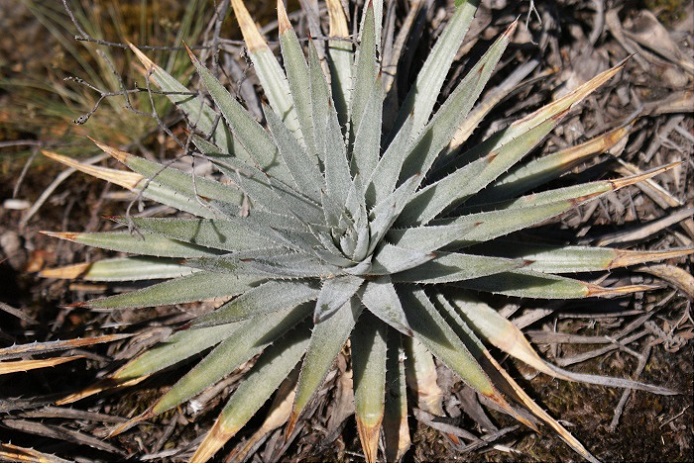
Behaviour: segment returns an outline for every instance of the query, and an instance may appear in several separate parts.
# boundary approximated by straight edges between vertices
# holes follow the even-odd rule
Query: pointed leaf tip
[[[347,24],[347,19],[340,0],[328,0],[326,1],[329,17],[329,35],[343,38],[349,35]]]
[[[277,0],[278,27],[280,35],[284,35],[288,31],[292,30],[292,26],[288,16],[286,8],[283,0]]]
[[[285,440],[289,440],[296,426],[299,416],[297,412],[293,410],[290,415],[286,426],[284,435],[285,439]]]
[[[671,170],[681,165],[683,161],[677,161],[643,172],[643,173],[614,180],[610,181],[612,186],[616,190],[629,185],[633,185],[652,178],[667,171]]]
[[[509,38],[510,37],[515,33],[519,23],[519,19],[517,18],[512,22],[502,34],[505,38]]]
[[[245,42],[250,52],[254,52],[268,48],[268,46],[250,15],[243,1],[244,0],[231,0],[231,3]]]
[[[122,163],[126,165],[129,158],[133,157],[133,155],[124,151],[111,147],[102,142],[100,142],[93,138],[89,137],[92,142],[99,148],[107,154]]]
[[[587,297],[594,297],[611,298],[625,295],[633,293],[643,292],[655,290],[661,288],[660,286],[652,285],[630,285],[618,287],[603,287],[593,284],[587,284]]]
[[[144,74],[147,75],[157,68],[157,65],[151,60],[136,46],[127,40],[126,43],[136,56],[141,63],[142,63],[145,68],[144,70]]]
[[[199,62],[199,61],[189,46],[184,42],[183,41],[183,45],[190,59],[194,64]]]
[[[226,432],[220,430],[220,427],[213,427],[206,436],[204,440],[194,453],[189,462],[207,462],[214,456],[216,452],[220,450],[229,439]]]
[[[374,425],[366,425],[358,419],[358,433],[365,456],[365,461],[369,463],[377,462],[378,446],[380,437],[381,423]]]
[[[81,163],[71,158],[46,150],[42,150],[42,154],[47,157],[67,166],[97,178],[113,183],[129,190],[134,190],[143,178],[140,174],[132,172],[124,171]]]
[[[154,416],[150,408],[144,412],[125,422],[118,425],[109,431],[107,438],[112,438],[128,430],[142,422],[150,419]]]

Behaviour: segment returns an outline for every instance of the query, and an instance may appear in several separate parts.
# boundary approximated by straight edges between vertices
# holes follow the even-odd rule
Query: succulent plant
[[[621,71],[619,66],[602,73],[548,105],[520,119],[473,147],[463,144],[494,102],[485,99],[473,109],[515,30],[512,24],[459,82],[437,110],[433,111],[451,64],[476,11],[476,1],[459,3],[400,106],[387,98],[394,82],[382,74],[379,57],[382,17],[382,2],[371,2],[363,9],[357,46],[350,39],[347,18],[339,0],[327,0],[330,34],[323,63],[312,40],[304,47],[291,26],[282,0],[277,2],[282,67],[240,0],[231,2],[269,106],[264,107],[265,127],[190,53],[207,96],[193,93],[132,46],[150,78],[187,117],[194,146],[221,174],[215,179],[200,177],[96,142],[104,150],[132,171],[85,165],[53,152],[46,156],[133,191],[140,197],[173,207],[186,214],[171,218],[115,217],[128,230],[94,233],[50,233],[59,238],[132,255],[46,271],[42,275],[108,281],[162,279],[147,288],[88,302],[90,308],[110,310],[177,304],[215,298],[228,300],[110,374],[112,384],[129,385],[205,352],[204,357],[155,404],[120,430],[180,405],[253,359],[253,364],[193,457],[194,462],[209,459],[252,418],[287,378],[297,380],[283,391],[288,434],[325,380],[341,350],[350,349],[357,428],[367,461],[376,461],[382,427],[387,460],[398,460],[409,447],[407,387],[414,389],[420,410],[442,417],[442,393],[436,385],[435,357],[496,407],[535,430],[544,422],[587,460],[594,457],[558,422],[537,405],[487,350],[492,345],[544,373],[561,379],[640,389],[671,395],[670,390],[637,382],[569,372],[543,361],[516,327],[479,296],[489,294],[545,299],[612,297],[651,289],[644,285],[605,288],[570,276],[580,272],[600,271],[690,253],[682,249],[650,252],[527,242],[513,233],[539,224],[602,195],[658,175],[670,166],[635,176],[548,189],[542,185],[563,175],[577,161],[598,153],[630,131],[624,126],[573,148],[522,162],[523,158],[549,134],[575,105]],[[75,401],[90,391],[64,400]]]

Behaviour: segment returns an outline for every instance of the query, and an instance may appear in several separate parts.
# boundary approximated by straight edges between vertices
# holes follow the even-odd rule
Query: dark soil
[[[529,30],[522,26],[493,85],[530,58],[540,59],[539,70],[555,68],[557,72],[522,90],[495,110],[488,124],[503,124],[509,115],[527,112],[550,100],[563,85],[575,85],[631,55],[621,76],[574,111],[538,152],[577,143],[616,126],[634,112],[642,112],[628,141],[615,154],[643,171],[678,159],[684,164],[660,181],[666,192],[659,202],[635,187],[574,211],[539,232],[578,238],[586,243],[613,237],[615,246],[651,249],[693,246],[693,4],[685,1],[535,1],[538,14],[528,12],[530,2],[484,1],[466,47],[476,53],[518,16],[529,17]],[[103,218],[124,212],[128,203],[114,194],[118,189],[76,173],[60,184],[30,218],[28,212],[63,169],[36,156],[39,148],[62,149],[86,157],[97,154],[82,137],[90,134],[90,123],[77,127],[70,122],[92,108],[72,105],[47,125],[36,119],[27,97],[14,87],[0,86],[0,253],[0,329],[0,348],[35,342],[72,339],[121,332],[138,333],[138,341],[147,346],[201,308],[158,308],[133,314],[94,313],[71,304],[127,288],[38,278],[38,270],[98,259],[103,253],[41,235],[40,230],[107,230],[112,224]],[[556,311],[526,327],[531,332],[560,332],[572,335],[611,336],[653,310],[652,324],[635,325],[632,333],[646,333],[622,347],[567,367],[579,372],[628,377],[678,390],[678,396],[659,396],[635,391],[629,396],[615,429],[610,428],[624,390],[576,384],[555,380],[498,357],[538,402],[565,425],[600,460],[611,462],[693,462],[693,326],[692,291],[654,275],[655,269],[638,272],[617,272],[605,277],[613,282],[657,283],[663,289],[609,302],[572,303],[552,306],[545,302],[513,301],[520,308],[514,317],[527,315],[539,305]],[[109,440],[106,436],[113,425],[94,413],[107,414],[119,420],[144,411],[181,372],[175,370],[121,391],[103,393],[77,403],[74,408],[53,408],[53,401],[87,387],[123,362],[122,353],[135,348],[132,340],[60,352],[85,355],[83,359],[49,368],[0,376],[0,459],[12,461],[39,459],[10,454],[9,443],[67,460],[108,461],[179,461],[187,459],[215,417],[233,381],[198,412],[185,406]],[[404,460],[416,462],[569,462],[579,457],[547,428],[540,435],[520,427],[475,452],[461,452],[445,435],[412,419],[413,445]],[[15,79],[45,75],[52,83],[69,76],[70,56],[57,66],[61,46],[18,0],[0,0],[0,78]],[[257,460],[362,462],[363,458],[352,417],[339,432],[324,429],[338,396],[338,376],[326,385],[324,394],[312,407],[316,414],[301,423],[301,433],[283,453],[282,432],[272,433],[252,459]],[[115,137],[116,143],[140,154],[160,159],[178,156],[162,125],[151,124],[134,139]],[[537,342],[537,347],[551,362],[563,361],[606,345]],[[608,154],[577,171],[575,176],[614,177],[623,168]],[[455,403],[447,410],[457,425],[481,437],[485,432]],[[412,60],[421,59],[437,29],[428,26]],[[454,379],[443,375],[441,385],[459,399],[464,387]],[[638,41],[645,34],[654,34],[659,23],[670,40]],[[692,257],[666,262],[693,275]],[[516,425],[508,418],[489,410],[493,423],[500,428]],[[183,130],[175,114],[162,121],[179,136]],[[648,227],[652,221],[681,215],[685,215],[654,231]],[[40,94],[40,101],[58,105],[65,101],[56,95]],[[248,438],[262,418],[246,428],[240,440]],[[635,352],[647,355],[646,365],[640,370]],[[435,1],[429,13],[433,17],[443,2]],[[613,236],[626,230],[637,233],[634,237]],[[236,441],[217,456],[221,459],[235,447]],[[104,446],[89,442],[75,432],[92,437]],[[240,79],[253,79],[251,75],[231,79],[241,88]],[[669,46],[676,46],[678,57],[669,56]],[[113,110],[103,106],[95,118]],[[227,17],[224,33],[233,34]],[[452,77],[467,66],[462,60]]]

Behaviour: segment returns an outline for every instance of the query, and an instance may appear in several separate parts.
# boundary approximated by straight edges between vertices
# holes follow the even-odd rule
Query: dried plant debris
[[[463,151],[554,99],[563,97],[597,74],[627,58],[618,76],[571,111],[529,156],[525,168],[540,184],[554,168],[569,171],[551,184],[554,189],[594,179],[639,176],[670,163],[672,168],[635,185],[578,206],[522,237],[525,242],[575,243],[580,254],[589,247],[629,249],[632,254],[604,258],[609,261],[629,260],[629,273],[612,266],[571,275],[596,287],[657,288],[615,300],[593,299],[590,308],[574,302],[485,297],[483,302],[520,331],[495,343],[526,353],[529,365],[495,356],[510,375],[603,461],[690,461],[693,453],[692,422],[693,272],[693,214],[692,21],[661,23],[659,11],[614,2],[570,0],[556,3],[483,1],[456,55],[434,108],[438,108],[493,40],[517,17],[523,18],[500,65],[465,124],[459,127],[447,150]],[[132,428],[139,416],[188,370],[184,362],[171,365],[163,375],[113,383],[112,375],[126,362],[189,326],[192,320],[224,304],[214,297],[201,305],[189,304],[163,286],[161,305],[140,310],[88,308],[78,302],[143,288],[134,282],[104,280],[104,269],[122,266],[123,258],[38,236],[37,230],[139,230],[128,219],[116,224],[99,218],[122,213],[128,203],[131,218],[173,213],[144,199],[140,191],[127,194],[76,178],[71,167],[41,196],[53,178],[31,168],[18,189],[21,198],[37,198],[31,211],[0,207],[0,278],[7,283],[0,294],[0,369],[8,371],[0,379],[0,459],[9,461],[132,460],[177,462],[190,460],[226,401],[239,387],[241,378],[255,372],[256,356],[179,407]],[[386,394],[406,399],[411,408],[404,426],[401,402],[390,401],[384,414],[385,438],[377,443],[355,425],[354,367],[350,354],[352,340],[337,356],[318,391],[298,417],[292,431],[284,426],[292,415],[297,369],[286,376],[274,396],[245,428],[215,456],[223,459],[258,461],[299,460],[364,461],[363,439],[378,458],[432,461],[576,461],[550,433],[534,434],[499,415],[499,407],[477,394],[435,358],[421,356],[421,346],[408,347],[407,354],[387,343]],[[396,114],[417,74],[402,71],[420,67],[451,17],[454,2],[384,2],[379,49],[386,100],[383,115]],[[189,45],[239,101],[244,101],[256,120],[263,120],[263,98],[253,64],[253,51],[226,37],[228,2],[220,2],[203,39]],[[133,164],[126,152],[143,154],[145,159],[225,182],[204,159],[180,155],[196,128],[210,135],[223,119],[191,120],[188,130],[174,118],[156,119],[147,126],[178,137],[178,142],[161,136],[107,139],[110,156]],[[288,14],[305,50],[310,39],[326,71],[326,41],[335,50],[353,50],[362,7],[327,11],[322,2],[301,0],[302,10]],[[541,373],[550,369],[557,378],[599,373],[679,390],[679,397],[657,397],[627,388],[588,387],[555,380]],[[101,154],[91,160],[94,173],[126,187],[156,181],[158,173],[127,174]],[[276,20],[260,31],[276,56],[281,45],[272,39],[288,25]],[[203,181],[190,186],[203,203],[190,205],[194,214],[207,213],[208,185]],[[0,171],[2,197],[10,199],[20,167],[9,164],[12,177]],[[511,171],[500,180],[498,192],[515,192],[524,173]],[[139,97],[161,97],[156,86],[141,79]],[[157,262],[158,277],[170,277],[181,270]],[[66,277],[96,278],[96,284],[81,280],[71,287],[53,278]],[[86,129],[110,109],[103,103],[79,131]],[[240,199],[240,212],[253,215],[254,202],[250,196]],[[54,268],[75,262],[94,263],[103,256],[114,260],[105,264]],[[665,254],[663,263],[640,262],[640,255]],[[106,101],[127,97],[117,84]],[[11,117],[11,104],[0,110],[0,123]],[[180,95],[183,103],[197,94],[186,88]],[[681,257],[665,257],[668,249],[684,250]],[[46,280],[19,272],[41,270]],[[540,246],[533,258],[541,264],[545,253]],[[500,243],[484,253],[502,252],[506,243]],[[354,27],[344,28],[339,10]],[[419,374],[408,364],[418,357]],[[112,334],[116,330],[130,333],[125,339]],[[421,424],[405,433],[413,418]],[[683,10],[692,17],[692,3]]]

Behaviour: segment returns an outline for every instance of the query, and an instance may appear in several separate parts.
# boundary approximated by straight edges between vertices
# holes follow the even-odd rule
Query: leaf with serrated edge
[[[214,219],[153,218],[130,218],[121,222],[133,224],[136,229],[167,237],[183,242],[219,250],[232,251],[241,251],[268,248],[279,245],[279,241],[263,233],[263,223],[255,218],[242,218],[238,217],[218,220]]]
[[[351,275],[342,275],[331,279],[327,279],[322,282],[321,290],[318,296],[314,313],[314,321],[317,322],[325,320],[329,318],[352,298],[357,292],[364,281],[363,278]]]
[[[375,319],[372,315],[363,314],[351,338],[354,389],[355,395],[355,412],[358,432],[367,462],[376,462],[381,425],[384,415],[387,345],[387,326]]]
[[[319,169],[316,156],[307,154],[307,153],[293,136],[275,113],[271,111],[264,111],[269,128],[278,147],[280,154],[288,168],[296,186],[297,186],[299,191],[309,198],[318,203],[321,199],[321,190],[324,185],[324,179]]]
[[[192,257],[215,256],[221,254],[221,252],[204,247],[144,232],[135,233],[121,232],[106,232],[88,233],[66,232],[44,232],[45,235],[86,245],[110,250],[150,256],[179,258]]]
[[[392,229],[387,236],[391,242],[402,247],[430,251],[454,244],[462,246],[493,239],[534,225],[563,213],[574,207],[606,193],[641,181],[670,169],[674,165],[668,165],[637,176],[632,176],[612,181],[598,181],[529,195],[510,202],[494,204],[495,210],[491,211],[460,216],[455,219],[449,219],[433,221],[430,226],[421,226],[404,229]]]
[[[457,170],[448,176],[422,189],[418,193],[408,204],[399,220],[399,224],[407,225],[425,223],[451,206],[461,203],[480,191],[530,151],[554,128],[558,121],[551,120],[531,130],[523,136],[504,145],[494,152],[484,158],[473,162]]]
[[[414,175],[378,204],[374,207],[370,213],[370,236],[368,254],[372,253],[376,247],[386,235],[401,213],[422,179],[422,175]]]
[[[580,144],[531,160],[509,173],[500,177],[488,188],[475,198],[475,202],[482,203],[512,198],[516,195],[525,193],[534,188],[558,177],[585,159],[608,150],[629,134],[632,125],[625,125]]]
[[[384,99],[384,94],[381,79],[376,79],[372,84],[372,93],[365,105],[363,114],[360,119],[360,124],[353,129],[356,131],[355,139],[353,144],[351,161],[353,174],[358,175],[363,179],[369,179],[374,172],[379,159],[381,142],[382,120],[382,115]],[[363,196],[363,188],[359,193]]]
[[[438,255],[430,253],[399,247],[385,242],[377,251],[374,256],[370,273],[374,275],[381,275],[394,274],[418,266],[434,259]]]
[[[393,244],[404,248],[421,251],[427,253],[439,250],[459,239],[465,234],[481,224],[472,221],[462,224],[435,226],[422,226],[406,229],[391,229],[386,236],[386,240]]]
[[[198,317],[194,323],[194,327],[205,327],[234,322],[251,318],[257,319],[258,316],[267,315],[298,306],[303,303],[316,299],[320,293],[316,286],[304,281],[269,281],[249,290],[211,313]]]
[[[301,136],[297,114],[292,100],[290,88],[284,72],[277,59],[264,40],[244,4],[243,0],[231,0],[232,6],[247,47],[257,75],[259,79],[272,108],[283,120],[290,131],[300,138]]]
[[[456,9],[444,28],[435,45],[429,52],[426,59],[401,108],[395,127],[400,128],[409,115],[413,114],[414,122],[410,131],[418,133],[426,124],[439,95],[443,84],[466,33],[472,22],[477,7],[476,2],[466,2],[466,4]]]
[[[368,206],[373,206],[382,200],[392,192],[396,186],[397,182],[402,166],[402,155],[408,152],[412,147],[412,140],[410,133],[413,123],[413,119],[411,115],[405,122],[401,130],[390,144],[372,172],[366,185],[366,200]]]
[[[199,353],[215,345],[235,333],[242,324],[236,323],[206,328],[191,328],[174,333],[165,342],[150,349],[129,362],[112,375],[113,379],[120,380],[143,377],[164,369]]]
[[[454,283],[458,287],[465,288],[517,297],[547,299],[579,299],[593,296],[604,297],[611,297],[653,289],[655,287],[640,285],[631,285],[622,287],[606,288],[571,278],[527,270],[516,270]]]
[[[465,383],[500,406],[505,412],[523,423],[529,424],[527,420],[521,416],[511,407],[467,348],[429,300],[424,291],[415,287],[411,287],[401,293],[401,295],[408,320],[416,337],[436,356],[446,365],[462,378]]]
[[[352,64],[353,51],[348,28],[347,19],[340,0],[327,0],[326,2],[329,18],[329,23],[328,62],[331,73],[331,83],[333,98],[337,112],[337,116],[342,126],[347,125],[348,109],[350,103],[352,84]]]
[[[466,119],[457,129],[456,133],[446,149],[447,153],[452,153],[457,152],[488,114],[502,101],[510,95],[524,86],[543,79],[552,73],[552,69],[536,76],[526,82],[522,82],[540,63],[540,59],[532,59],[523,63],[514,70],[496,87],[485,92],[483,99],[473,108]]]
[[[376,279],[367,281],[360,294],[360,298],[369,311],[392,327],[408,336],[412,336],[412,331],[410,327],[400,300],[395,288],[389,276],[383,276]]]
[[[169,279],[189,275],[197,270],[183,265],[174,260],[145,257],[128,257],[107,259],[91,263],[82,263],[58,268],[42,270],[39,275],[44,278],[73,279],[79,279],[98,282],[111,282],[132,281],[156,279]]]
[[[400,175],[400,179],[406,179],[418,172],[427,173],[440,152],[446,147],[460,125],[464,120],[485,86],[502,55],[516,27],[515,21],[493,44],[478,62],[461,81],[436,113],[418,138],[413,148],[406,154],[395,154],[399,156],[404,156]]]
[[[266,131],[253,119],[249,113],[196,58],[189,51],[191,58],[205,86],[232,130],[234,135],[245,149],[241,154],[241,159],[248,164],[257,164],[262,169],[282,181],[287,182],[291,179],[286,165],[279,162],[276,148]]]
[[[377,76],[379,63],[376,56],[376,33],[374,3],[370,1],[364,11],[363,24],[360,33],[360,42],[357,48],[354,69],[352,88],[352,98],[350,107],[351,125],[351,143],[354,142],[354,134],[360,126],[361,119],[372,93]]]
[[[442,253],[435,258],[418,266],[391,276],[394,282],[431,284],[457,282],[484,276],[493,276],[502,272],[522,267],[527,264],[522,260],[516,260],[458,253]]]
[[[313,131],[314,151],[320,162],[324,162],[326,150],[326,133],[327,127],[324,121],[328,121],[328,113],[336,111],[335,107],[329,103],[331,100],[328,84],[324,75],[318,55],[313,43],[311,41],[308,46],[309,54],[309,60],[308,64],[309,70],[309,84]],[[339,116],[336,114],[336,121]]]
[[[203,271],[199,271],[194,274],[177,278],[153,285],[139,290],[90,301],[87,306],[95,310],[106,309],[110,310],[132,308],[140,308],[196,302],[215,298],[230,297],[243,293],[252,288],[252,285],[260,281],[258,278],[228,274],[215,273]]]
[[[311,306],[302,305],[295,308],[260,315],[247,320],[237,326],[236,330],[213,350],[199,363],[180,379],[176,383],[151,409],[152,413],[156,415],[168,410],[186,401],[207,387],[215,383],[260,352],[268,345],[274,342],[311,312]]]
[[[288,421],[295,395],[299,370],[299,366],[296,366],[281,383],[277,390],[263,422],[245,442],[241,447],[236,447],[231,453],[227,455],[227,460],[231,462],[242,462],[248,458],[249,454],[258,449],[258,447],[270,433],[283,426]]]
[[[309,329],[305,326],[296,329],[286,336],[281,338],[265,351],[231,397],[191,459],[191,462],[204,462],[208,460],[232,437],[248,422],[287,377],[303,355],[309,342]]]
[[[145,198],[203,217],[217,217],[221,214],[194,195],[185,195],[186,189],[181,189],[179,194],[176,189],[145,177],[137,173],[106,168],[84,164],[70,158],[48,151],[42,151],[43,155],[80,171],[123,187],[141,195]],[[190,186],[193,186],[194,180],[189,177]]]
[[[308,154],[314,159],[316,152],[313,131],[313,119],[309,72],[299,40],[288,18],[283,0],[277,0],[278,24],[282,57],[292,98],[296,111],[301,132],[296,140],[303,144]]]
[[[216,167],[236,183],[242,191],[248,195],[255,204],[268,212],[281,216],[293,216],[300,221],[310,221],[314,223],[322,223],[323,215],[317,205],[289,186],[278,181],[274,181],[263,172],[255,168],[243,164],[232,158],[225,158],[219,157],[210,159]]]
[[[317,259],[310,256],[301,257],[295,257],[288,255],[283,255],[268,259],[251,259],[246,262],[251,268],[260,271],[260,275],[266,274],[280,279],[285,278],[316,278],[323,279],[330,278],[341,273],[341,268],[322,262]]]
[[[335,202],[339,205],[345,205],[352,182],[346,151],[345,143],[339,128],[337,116],[335,111],[329,110],[325,123],[326,127],[325,155],[324,162],[324,175],[326,182],[326,194]],[[322,121],[317,121],[318,125]]]
[[[561,118],[576,105],[593,92],[614,77],[623,67],[624,62],[614,67],[601,73],[559,99],[547,105],[533,113],[513,123],[505,129],[491,136],[484,142],[476,146],[459,157],[449,160],[440,166],[440,169],[451,168],[451,164],[458,165],[469,162],[497,150],[502,146],[522,136],[534,128],[552,119],[557,119]]]
[[[308,349],[301,368],[295,399],[289,422],[288,429],[292,430],[300,414],[316,391],[322,384],[334,362],[336,357],[345,344],[356,323],[362,311],[363,307],[357,299],[352,298],[330,317],[319,321],[314,325]]]
[[[534,194],[524,196],[517,199],[505,202],[501,202],[490,205],[496,208],[511,208],[524,207],[534,205],[546,205],[558,201],[571,200],[576,204],[580,204],[592,199],[601,194],[609,191],[613,191],[645,181],[674,168],[680,165],[680,162],[675,162],[652,169],[636,175],[628,176],[612,180],[590,182],[557,189],[549,190]]]
[[[125,165],[132,170],[148,179],[155,180],[159,185],[191,199],[197,199],[214,200],[226,203],[237,204],[241,203],[241,193],[235,185],[227,185],[199,176],[195,176],[163,164],[151,161],[93,140],[96,145],[106,153]],[[142,194],[146,196],[153,187],[148,187]],[[216,146],[210,142],[206,143],[211,146]],[[215,152],[220,151],[216,148]]]
[[[524,362],[539,371],[551,376],[565,380],[622,388],[627,388],[648,391],[652,393],[666,395],[676,393],[668,389],[626,379],[583,374],[564,370],[546,362],[539,356],[526,339],[520,329],[485,303],[456,298],[454,302],[454,306],[488,342],[510,355]]]
[[[527,269],[547,273],[570,273],[606,270],[685,256],[692,254],[694,250],[686,248],[677,248],[666,250],[647,251],[639,250],[626,250],[602,247],[545,245],[536,243],[521,246],[516,242],[500,240],[488,246],[483,246],[484,250],[503,256],[522,259],[528,262]]]
[[[299,278],[326,278],[340,274],[340,268],[320,262],[315,257],[286,250],[281,250],[276,254],[265,254],[258,256],[241,257],[235,254],[216,257],[195,258],[184,260],[184,264],[190,267],[213,272],[230,273],[264,278],[285,279],[293,280]]]
[[[127,43],[131,49],[144,66],[148,78],[152,79],[166,94],[173,103],[185,113],[190,124],[206,135],[214,135],[214,143],[221,148],[228,148],[231,135],[223,124],[217,123],[218,118],[216,113],[202,98],[192,95],[190,90],[163,69],[153,62],[133,44]]]

